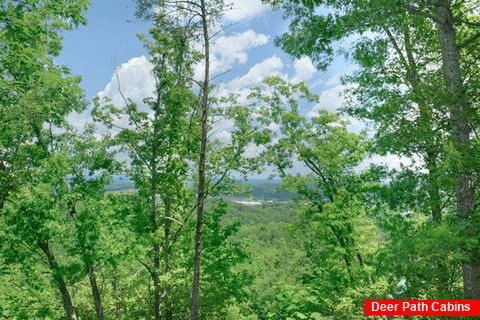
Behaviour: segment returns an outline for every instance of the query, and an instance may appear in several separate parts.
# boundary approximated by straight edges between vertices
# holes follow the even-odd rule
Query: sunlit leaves
[[[40,161],[47,156],[47,150],[52,142],[50,129],[68,126],[64,117],[72,111],[81,111],[85,106],[83,91],[79,86],[80,77],[71,76],[65,66],[54,65],[53,57],[58,55],[62,49],[60,31],[72,29],[74,25],[85,23],[85,11],[88,6],[88,0],[79,0],[59,3],[55,1],[8,1],[0,6],[1,23],[0,28],[0,41],[2,49],[0,55],[0,146],[2,150],[0,154],[0,162],[8,169],[0,171],[0,177],[2,193],[0,208],[10,191],[23,182],[27,169],[40,165]]]

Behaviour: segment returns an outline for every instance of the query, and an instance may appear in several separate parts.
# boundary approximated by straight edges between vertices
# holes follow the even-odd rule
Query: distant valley
[[[225,199],[230,201],[242,203],[243,202],[259,202],[259,203],[267,201],[288,201],[294,198],[295,194],[279,190],[280,180],[256,179],[250,179],[243,183],[247,184],[251,186],[251,191],[244,193],[237,193],[225,195]],[[112,183],[106,187],[109,192],[127,192],[135,190],[134,182],[127,177],[123,176],[114,176]]]

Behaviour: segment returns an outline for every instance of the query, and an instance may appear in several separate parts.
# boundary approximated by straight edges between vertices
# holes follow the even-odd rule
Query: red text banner
[[[480,315],[480,300],[365,300],[364,309],[364,315],[367,316],[476,316]]]

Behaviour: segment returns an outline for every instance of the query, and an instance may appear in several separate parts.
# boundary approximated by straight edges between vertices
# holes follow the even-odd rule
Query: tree
[[[111,154],[106,151],[106,146],[92,137],[92,127],[81,135],[68,132],[53,137],[54,149],[50,150],[49,156],[40,163],[41,167],[36,169],[31,176],[31,180],[18,191],[12,194],[11,199],[5,206],[3,221],[6,231],[5,239],[8,244],[3,253],[11,262],[28,263],[25,248],[42,258],[49,268],[53,278],[60,291],[65,311],[69,319],[76,319],[77,315],[67,286],[68,280],[77,279],[82,275],[82,267],[78,260],[80,258],[89,277],[98,317],[103,318],[100,296],[95,277],[95,265],[100,259],[97,253],[98,247],[101,212],[99,204],[105,193],[105,187],[109,180],[109,175],[116,166]],[[11,257],[18,252],[22,258],[16,261]]]
[[[442,74],[433,91],[422,92],[427,101],[439,103],[448,113],[446,132],[454,151],[455,165],[452,169],[456,183],[457,214],[462,219],[468,219],[473,213],[475,205],[475,185],[474,178],[475,166],[472,162],[471,150],[472,146],[471,135],[475,121],[472,111],[478,94],[475,81],[471,76],[478,71],[478,58],[471,55],[472,50],[478,43],[480,36],[478,29],[478,17],[475,13],[475,5],[463,2],[443,1],[427,1],[407,2],[401,0],[390,2],[372,0],[343,2],[339,1],[317,1],[283,2],[281,6],[286,9],[286,14],[294,16],[288,32],[276,40],[286,51],[295,56],[307,55],[317,62],[319,67],[325,68],[332,59],[334,42],[352,35],[361,34],[369,31],[375,34],[384,34],[390,40],[384,41],[388,48],[382,52],[402,51],[400,46],[394,47],[400,42],[398,35],[413,34],[430,54],[434,60],[412,65],[408,60],[404,67],[419,67],[410,76],[428,74],[430,70],[439,70],[435,61],[441,61]],[[465,297],[477,299],[480,295],[479,266],[470,251],[468,261],[463,265]],[[433,179],[430,184],[432,205],[438,206]],[[437,174],[431,161],[432,157],[427,154],[425,159],[433,174]],[[322,7],[333,10],[325,15],[318,13],[315,8]],[[405,28],[405,21],[415,21],[415,27]],[[435,95],[442,91],[446,93],[439,98]],[[421,34],[425,28],[434,32]],[[413,53],[405,46],[405,54]],[[414,99],[420,109],[424,106]],[[406,46],[412,43],[406,40]],[[383,81],[377,78],[371,81]],[[453,158],[450,151],[448,157]],[[280,2],[272,1],[274,5]],[[394,30],[395,34],[389,31]]]
[[[75,226],[73,230],[75,237],[72,242],[72,246],[65,249],[72,255],[80,255],[88,276],[98,320],[104,320],[100,291],[97,286],[96,273],[96,266],[103,261],[99,244],[101,236],[102,225],[106,225],[103,220],[108,210],[108,204],[106,196],[106,185],[110,183],[112,174],[118,170],[118,162],[113,158],[114,152],[108,150],[111,145],[111,141],[108,136],[102,141],[98,141],[93,135],[96,128],[92,125],[88,125],[82,134],[74,133],[67,134],[63,140],[67,143],[68,153],[70,160],[67,174],[68,178],[68,193],[63,197]]]
[[[203,232],[203,246],[205,250],[202,260],[202,289],[199,293],[199,304],[202,311],[200,319],[208,319],[223,318],[226,313],[226,309],[230,304],[243,302],[245,298],[245,287],[251,282],[252,278],[249,274],[236,269],[237,265],[249,262],[249,256],[246,252],[244,243],[232,238],[239,233],[240,226],[238,222],[227,222],[223,219],[227,213],[228,205],[223,199],[207,201]],[[192,221],[184,231],[182,246],[178,248],[187,259],[180,263],[190,272],[194,269],[194,263],[191,259],[191,244],[195,235],[192,231],[196,229],[196,221]]]
[[[90,2],[83,0],[64,3],[50,1],[7,1],[0,6],[0,44],[2,48],[0,56],[0,100],[1,126],[0,139],[0,180],[1,186],[0,209],[4,207],[11,193],[15,191],[13,203],[4,213],[8,221],[10,210],[19,210],[27,223],[23,226],[16,225],[14,229],[20,231],[29,230],[33,232],[25,239],[32,246],[41,250],[45,255],[54,278],[60,290],[65,311],[69,319],[76,319],[76,315],[57,261],[49,244],[48,228],[39,231],[29,219],[50,219],[56,204],[44,197],[49,194],[48,185],[40,177],[43,170],[38,168],[47,165],[56,141],[51,129],[62,127],[66,124],[65,116],[73,110],[80,111],[85,107],[83,92],[78,85],[81,78],[69,76],[68,68],[53,64],[53,58],[59,54],[62,46],[60,32],[87,23],[84,14]],[[32,190],[23,185],[29,180],[38,183],[38,190]]]
[[[150,263],[141,262],[148,268],[154,283],[154,297],[153,310],[155,319],[161,319],[161,296],[168,296],[169,288],[162,288],[160,273],[167,274],[171,272],[172,247],[178,237],[188,210],[190,197],[187,182],[189,171],[188,162],[196,153],[197,141],[196,114],[197,97],[191,89],[192,63],[198,60],[198,55],[191,47],[189,42],[191,30],[189,25],[183,26],[166,14],[164,8],[155,18],[155,26],[149,31],[153,41],[148,41],[146,36],[140,37],[149,51],[154,68],[152,74],[156,84],[155,97],[148,97],[144,100],[148,111],[140,111],[138,106],[132,101],[126,99],[123,107],[102,104],[97,96],[93,113],[97,120],[120,131],[116,136],[117,143],[127,152],[131,160],[131,167],[127,171],[133,180],[146,207],[142,209],[148,216],[150,236],[146,239],[151,243]],[[129,127],[122,127],[114,120],[126,116]],[[167,320],[173,318],[171,312],[167,306],[165,310]],[[158,234],[163,228],[163,235]],[[163,270],[160,269],[163,261]]]
[[[439,56],[430,53],[431,46],[424,41],[425,35],[432,32],[432,28],[428,25],[413,34],[409,25],[414,22],[407,20],[394,29],[383,27],[385,35],[381,34],[373,39],[366,37],[358,41],[352,55],[362,69],[344,78],[353,87],[350,91],[351,99],[344,110],[351,115],[372,121],[375,127],[375,151],[381,154],[389,152],[406,157],[417,157],[421,159],[421,164],[428,173],[416,177],[422,186],[420,196],[427,196],[430,200],[420,208],[431,214],[434,221],[440,222],[445,205],[445,194],[451,191],[446,180],[441,178],[449,173],[445,168],[446,146],[448,132],[445,106],[440,103],[441,94],[438,90],[440,80],[437,70],[421,70],[421,65],[428,63],[438,63]],[[390,45],[394,48],[394,52],[389,52]],[[412,138],[405,139],[406,135]]]
[[[365,157],[370,143],[365,133],[357,134],[348,132],[346,121],[340,119],[339,115],[329,113],[325,110],[319,110],[318,115],[310,118],[302,115],[301,110],[307,103],[318,102],[318,97],[312,94],[304,83],[291,85],[277,76],[264,80],[265,87],[263,91],[259,88],[253,90],[249,97],[252,102],[252,126],[256,132],[254,141],[265,149],[260,156],[261,160],[276,167],[286,190],[297,193],[306,206],[301,215],[309,227],[305,229],[318,235],[310,244],[309,248],[320,247],[320,253],[316,250],[309,249],[313,261],[323,261],[322,266],[317,266],[323,271],[318,271],[321,279],[309,278],[310,281],[323,283],[316,288],[319,292],[321,287],[328,287],[340,296],[355,288],[368,288],[372,283],[372,271],[370,263],[366,262],[365,253],[374,254],[376,246],[371,246],[376,236],[376,228],[366,214],[366,207],[363,202],[365,188],[362,176],[353,171]],[[329,300],[336,301],[327,307],[335,310],[335,303],[339,303],[331,294],[327,294]],[[336,261],[325,267],[325,261]],[[364,235],[360,236],[359,228],[362,228]]]
[[[80,77],[70,75],[67,67],[55,65],[52,58],[60,54],[62,47],[60,31],[70,30],[79,25],[86,24],[85,13],[89,3],[87,0],[77,0],[66,3],[58,3],[54,1],[6,1],[0,5],[0,45],[1,49],[0,58],[0,128],[0,208],[4,205],[9,194],[22,184],[28,176],[28,169],[37,166],[47,155],[49,140],[47,127],[61,127],[66,123],[65,116],[73,110],[80,111],[85,107],[83,92],[79,87]]]
[[[202,246],[202,235],[204,208],[204,202],[207,192],[206,188],[208,183],[207,178],[206,167],[208,146],[207,145],[207,139],[209,128],[209,109],[213,103],[210,97],[210,43],[213,37],[210,33],[210,28],[217,23],[225,7],[223,0],[208,1],[201,0],[199,1],[162,1],[159,3],[161,8],[168,8],[172,13],[172,15],[185,20],[193,31],[190,40],[193,41],[199,41],[203,47],[203,71],[202,80],[197,83],[199,87],[199,93],[198,100],[201,111],[199,123],[200,129],[198,161],[197,190],[197,199],[196,204],[197,218],[197,222],[194,257],[195,265],[193,275],[191,310],[190,319],[199,319],[199,300],[200,277]],[[153,7],[154,3],[149,1],[137,0],[137,16],[143,18],[148,19],[159,15],[154,12]],[[213,188],[226,177],[228,173],[230,165],[229,164],[218,181],[214,183]],[[240,155],[237,151],[236,156]]]

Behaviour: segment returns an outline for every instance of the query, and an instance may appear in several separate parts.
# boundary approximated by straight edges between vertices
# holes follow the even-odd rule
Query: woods
[[[149,22],[149,32],[137,34],[146,51],[153,92],[131,91],[117,66],[111,84],[119,100],[103,91],[88,99],[80,77],[56,62],[63,48],[63,34],[87,24],[89,1],[10,0],[0,4],[0,319],[223,319],[227,320],[286,319],[364,319],[363,302],[367,299],[480,299],[480,220],[477,188],[479,171],[478,132],[480,18],[478,1],[429,0],[263,1],[271,9],[282,13],[287,27],[273,41],[296,61],[309,61],[325,73],[340,55],[354,67],[340,77],[344,100],[337,111],[326,105],[316,84],[309,84],[298,75],[309,69],[295,64],[296,76],[264,70],[233,78],[230,90],[221,76],[247,60],[243,51],[239,59],[218,55],[228,30],[236,26],[224,18],[236,5],[221,1],[131,1],[135,19]],[[411,161],[400,165],[380,164],[373,159],[393,156]],[[126,190],[112,190],[123,181],[129,181]],[[249,33],[251,43],[264,41],[255,34]],[[261,192],[256,197],[250,188]]]

